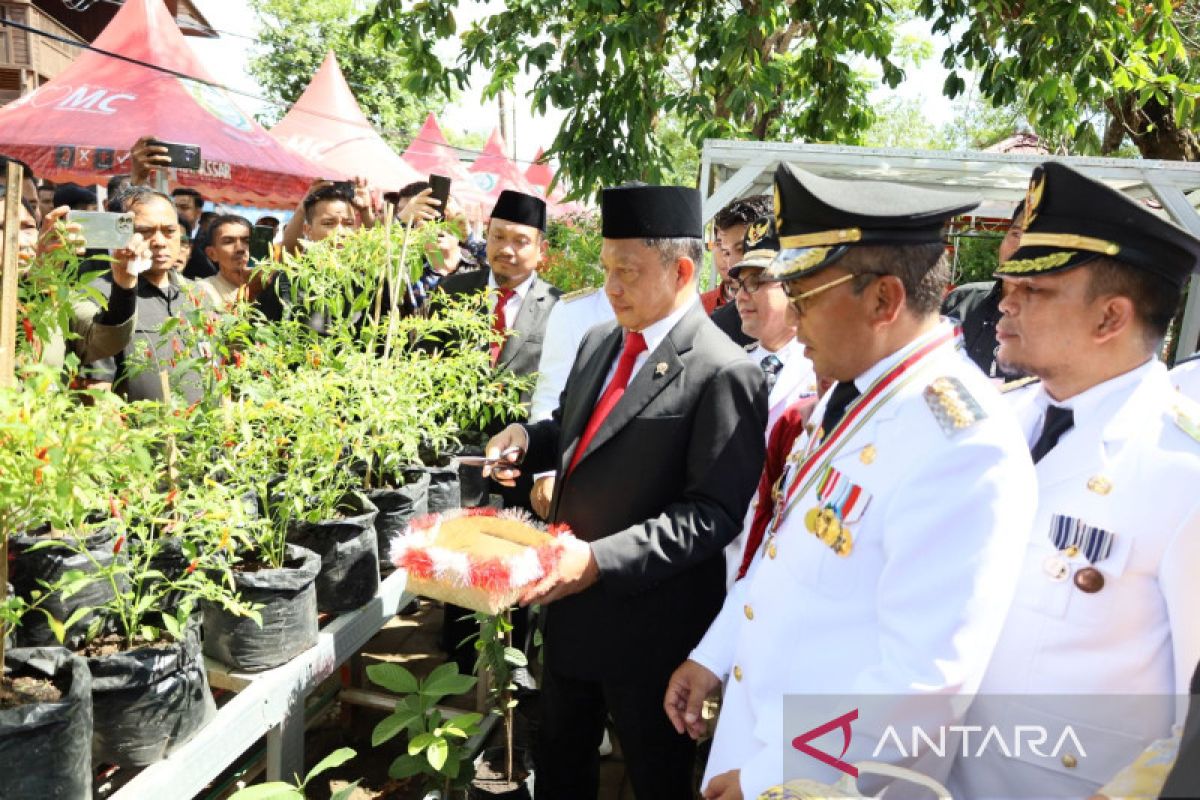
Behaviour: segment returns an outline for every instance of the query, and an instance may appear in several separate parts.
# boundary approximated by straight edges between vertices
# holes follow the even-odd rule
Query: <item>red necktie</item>
[[[603,422],[622,397],[632,376],[634,364],[638,356],[648,348],[643,335],[638,332],[626,332],[624,346],[613,377],[597,402],[592,415],[581,437],[566,473],[570,475]]]
[[[505,311],[506,302],[516,293],[512,288],[499,288],[494,312],[492,328],[501,338],[491,343],[489,347],[492,365],[495,366],[498,362],[503,345],[503,338],[507,329],[507,323]]]

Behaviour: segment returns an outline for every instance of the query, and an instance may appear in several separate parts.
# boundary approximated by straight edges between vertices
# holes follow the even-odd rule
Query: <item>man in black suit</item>
[[[500,195],[492,212],[487,232],[487,257],[491,268],[450,275],[441,281],[439,288],[451,296],[487,292],[494,329],[507,332],[502,345],[493,349],[493,362],[497,368],[525,376],[536,372],[540,358],[546,321],[562,292],[538,277],[537,269],[547,253],[545,202],[540,198],[507,189]],[[521,402],[528,404],[532,392],[531,388],[521,394]]]
[[[584,338],[553,418],[529,425],[511,425],[488,443],[489,457],[516,446],[525,452],[520,472],[558,471],[550,519],[570,526],[578,541],[568,549],[557,572],[529,590],[522,602],[546,605],[542,719],[535,755],[538,800],[583,800],[597,796],[598,747],[606,714],[612,717],[635,795],[642,800],[693,798],[694,743],[672,730],[660,706],[673,660],[687,654],[691,641],[712,620],[724,597],[722,550],[738,532],[763,463],[766,395],[762,373],[705,315],[697,296],[696,272],[702,256],[700,196],[695,190],[678,187],[629,186],[605,190],[601,199],[605,285],[617,322],[594,328]],[[495,480],[510,483],[518,469],[497,468]]]

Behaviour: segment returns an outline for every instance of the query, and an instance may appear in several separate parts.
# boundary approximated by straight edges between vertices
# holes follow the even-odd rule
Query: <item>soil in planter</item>
[[[282,664],[316,644],[318,636],[316,580],[320,567],[320,559],[316,554],[295,545],[288,545],[285,569],[276,569],[262,562],[242,562],[234,566],[234,582],[243,599],[260,606],[261,628],[253,619],[231,615],[218,605],[203,602],[204,654],[236,670],[251,672],[262,671]]]
[[[60,798],[76,800],[90,798],[92,789],[91,746],[93,716],[90,675],[85,661],[62,648],[19,648],[8,652],[5,659],[13,677],[0,679],[0,798]]]
[[[215,706],[208,684],[200,649],[199,625],[194,621],[188,624],[182,641],[165,644],[141,642],[136,649],[110,652],[116,643],[109,636],[89,646],[88,667],[92,675],[92,694],[95,716],[92,750],[94,764],[113,763],[128,767],[144,766],[162,759],[187,741],[215,715]]]
[[[48,679],[28,677],[18,677],[14,679],[6,678],[0,678],[0,710],[12,708],[31,703],[47,703],[60,701],[64,693]]]
[[[508,800],[529,799],[531,796],[525,783],[531,772],[525,763],[527,752],[519,750],[514,753],[513,780],[508,780],[505,774],[506,758],[505,747],[485,749],[478,764],[468,794],[469,800],[484,800],[484,798],[504,798]]]

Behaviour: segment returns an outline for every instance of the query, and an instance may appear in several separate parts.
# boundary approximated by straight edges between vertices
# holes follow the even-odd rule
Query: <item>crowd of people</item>
[[[70,329],[42,350],[47,364],[77,357],[82,381],[134,399],[162,399],[161,378],[129,366],[146,351],[165,362],[178,353],[167,322],[199,304],[223,314],[246,303],[277,319],[287,292],[250,258],[256,226],[269,228],[275,254],[379,222],[386,207],[404,224],[451,219],[395,313],[416,313],[437,296],[482,296],[496,339],[489,354],[495,369],[536,378],[523,422],[486,427],[489,473],[504,504],[570,527],[577,540],[556,572],[528,590],[521,604],[543,608],[536,793],[539,800],[597,797],[600,751],[611,723],[635,796],[651,800],[785,797],[784,780],[806,778],[829,784],[861,762],[884,761],[945,782],[956,797],[1186,796],[1200,794],[1200,708],[1185,722],[1189,684],[1200,660],[1200,629],[1191,615],[1200,600],[1200,513],[1188,492],[1200,477],[1200,360],[1169,373],[1158,357],[1186,281],[1200,263],[1200,241],[1146,207],[1056,161],[1038,167],[1002,247],[996,281],[950,292],[944,225],[978,204],[962,195],[881,183],[831,180],[782,164],[770,195],[737,199],[715,216],[710,248],[719,280],[709,293],[697,289],[706,251],[700,194],[691,188],[629,184],[604,190],[600,202],[604,286],[564,294],[539,276],[548,254],[546,202],[505,190],[485,219],[435,199],[429,183],[413,183],[377,202],[365,180],[314,183],[288,222],[207,211],[200,192],[181,186],[167,196],[150,186],[166,154],[146,136],[132,148],[133,173],[110,180],[105,199],[89,188],[41,182],[25,167],[20,217],[22,260],[79,245],[77,226],[60,227],[69,211],[103,208],[133,215],[134,233],[127,246],[92,262],[94,296],[76,302]],[[894,748],[887,730],[998,730],[1000,739],[1052,719],[1076,735],[1065,749]],[[445,613],[446,649],[463,661],[461,615],[451,607]],[[815,730],[846,737],[812,757],[798,742]],[[192,403],[204,387],[183,382],[178,390]],[[1137,697],[1135,712],[1110,698]]]

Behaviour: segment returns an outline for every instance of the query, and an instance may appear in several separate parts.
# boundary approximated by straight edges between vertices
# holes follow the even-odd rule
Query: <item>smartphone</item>
[[[170,162],[169,166],[181,169],[199,170],[201,165],[201,151],[198,145],[176,143],[154,140],[150,144],[166,148]]]
[[[84,238],[86,247],[92,249],[121,249],[127,246],[134,233],[134,219],[132,213],[116,213],[96,211],[79,211],[71,210],[66,217],[66,224],[74,223],[80,225],[80,235]]]
[[[271,260],[272,254],[272,245],[276,231],[270,226],[255,225],[251,230],[249,254],[252,267]]]
[[[449,177],[434,174],[430,174],[429,179],[429,183],[433,191],[431,197],[440,201],[439,212],[439,218],[444,219],[446,206],[450,192],[451,180]]]
[[[348,198],[354,198],[356,188],[353,181],[334,181],[331,187],[340,194],[344,195]]]

